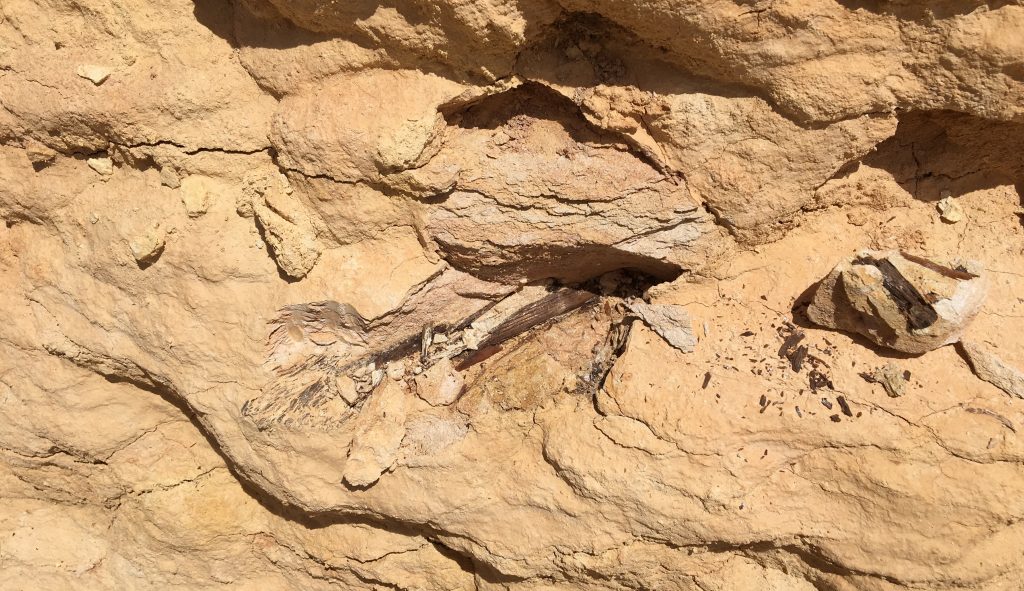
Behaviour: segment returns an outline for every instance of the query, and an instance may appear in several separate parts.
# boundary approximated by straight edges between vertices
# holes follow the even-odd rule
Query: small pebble
[[[947,196],[940,200],[937,205],[942,221],[953,224],[962,220],[964,216],[961,206],[957,203],[953,197]]]

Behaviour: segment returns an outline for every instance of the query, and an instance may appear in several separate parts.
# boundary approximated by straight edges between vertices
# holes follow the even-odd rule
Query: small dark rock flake
[[[834,389],[834,386],[830,378],[817,369],[810,371],[808,375],[810,389],[814,392],[822,388]]]
[[[838,396],[837,401],[841,409],[843,414],[849,417],[854,416],[849,405],[844,396]]]

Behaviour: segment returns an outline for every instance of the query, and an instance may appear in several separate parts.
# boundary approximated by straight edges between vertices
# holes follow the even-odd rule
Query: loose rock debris
[[[940,200],[937,205],[942,221],[952,224],[963,220],[964,214],[962,208],[953,197],[947,196]]]
[[[697,341],[693,333],[689,317],[685,309],[679,306],[660,304],[651,304],[635,298],[626,302],[627,309],[635,314],[668,343],[675,348],[685,353],[692,352]]]
[[[911,372],[902,370],[895,364],[890,362],[884,366],[877,368],[872,372],[863,372],[859,374],[866,381],[882,385],[888,396],[894,398],[905,395],[906,385],[911,376]]]
[[[829,376],[818,370],[814,369],[809,372],[808,377],[809,385],[812,392],[816,392],[820,389],[827,388],[834,391],[834,385]]]
[[[985,282],[977,263],[969,262],[949,267],[905,252],[887,251],[863,251],[839,265],[820,283],[807,312],[812,321],[824,326],[861,334],[877,344],[907,353],[920,354],[944,345],[960,342],[960,351],[977,376],[1015,397],[1024,398],[1024,373],[1000,360],[991,350],[976,343],[962,342],[961,337],[968,324],[981,308],[986,292]],[[866,381],[881,384],[890,398],[904,395],[909,372],[901,372],[892,364],[861,375]],[[949,201],[944,211],[953,211]]]
[[[839,395],[836,400],[841,409],[843,414],[851,418],[853,415],[852,411],[849,405],[844,396]]]
[[[807,346],[798,344],[805,338],[805,332],[796,330],[785,339],[779,351],[778,356],[789,359],[793,371],[798,372],[802,369],[803,364],[808,352]]]
[[[793,371],[797,372],[801,371],[805,359],[806,359],[808,352],[808,347],[805,345],[800,345],[792,354],[787,356],[790,360]]]

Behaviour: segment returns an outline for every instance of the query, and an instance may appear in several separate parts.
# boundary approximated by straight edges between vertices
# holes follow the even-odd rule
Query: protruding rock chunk
[[[290,188],[285,177],[272,178],[257,174],[249,178],[238,209],[241,214],[252,212],[281,272],[295,280],[305,277],[313,268],[319,259],[322,251],[311,220],[300,202],[290,194]]]
[[[355,433],[343,475],[344,482],[352,487],[363,488],[371,486],[395,463],[402,440],[405,434],[405,422],[407,414],[407,394],[399,383],[388,380],[372,395],[356,420]]]
[[[55,150],[36,140],[30,138],[25,141],[25,148],[26,154],[31,163],[38,169],[46,166],[54,162],[58,153]]]
[[[102,157],[88,158],[87,163],[88,166],[97,173],[104,176],[110,176],[113,172],[113,161],[108,157]]]
[[[110,68],[97,65],[88,64],[79,66],[76,70],[77,75],[90,81],[95,85],[98,86],[107,80],[112,72]]]
[[[191,175],[182,180],[180,184],[182,200],[189,218],[196,218],[202,216],[208,211],[212,201],[211,193],[206,178],[198,175]]]
[[[918,354],[958,341],[965,327],[980,309],[985,295],[984,281],[981,277],[960,267],[954,269],[934,263],[926,259],[894,251],[863,251],[839,264],[819,285],[807,313],[812,321],[822,326],[861,334],[876,344],[907,353]]]
[[[417,395],[432,406],[447,406],[456,401],[461,394],[465,386],[465,381],[462,376],[454,367],[449,359],[445,358],[416,377]]]
[[[155,224],[134,238],[129,241],[129,247],[134,258],[140,266],[147,266],[156,261],[164,250],[166,238],[166,232],[160,224]]]

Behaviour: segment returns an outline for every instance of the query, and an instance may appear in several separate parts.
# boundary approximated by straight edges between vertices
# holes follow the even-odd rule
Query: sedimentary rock
[[[1024,183],[1024,8],[1019,1],[980,2],[561,0],[197,0],[19,0],[0,3],[0,434],[0,587],[15,589],[589,589],[814,589],[992,591],[1019,587],[1024,528],[1022,412],[1014,368],[1024,367],[1021,194]],[[818,292],[847,297],[847,270],[866,288],[847,303],[816,300],[813,312],[846,332],[803,325],[804,291],[844,257],[867,247],[899,272],[926,302],[900,310],[872,264],[847,266]],[[980,260],[988,293],[979,309],[974,278],[950,277],[895,252],[916,253],[935,261]],[[935,208],[941,198],[961,207],[962,221],[943,224]],[[973,312],[960,348],[937,346],[956,337]]]
[[[985,286],[983,278],[961,266],[955,269],[932,262],[926,259],[897,252],[862,251],[840,264],[818,285],[807,312],[811,320],[820,325],[861,334],[876,344],[907,353],[920,354],[941,346],[957,342],[984,302]]]
[[[962,347],[966,357],[972,368],[978,377],[994,385],[1008,394],[1020,398],[1024,398],[1024,373],[1018,369],[1010,366],[1000,359],[995,352],[981,344],[972,342],[964,342]]]
[[[145,265],[153,263],[160,255],[165,247],[166,241],[166,230],[158,224],[154,224],[130,240],[128,245],[135,260],[141,265]]]

